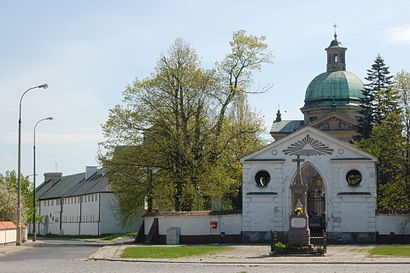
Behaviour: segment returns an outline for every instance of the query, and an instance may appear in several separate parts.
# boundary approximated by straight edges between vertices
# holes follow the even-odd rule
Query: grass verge
[[[404,256],[402,257],[410,256],[410,246],[408,245],[389,245],[385,246],[377,246],[370,250],[369,253],[370,255],[374,255],[393,256]]]
[[[126,248],[122,256],[124,258],[175,258],[193,256],[197,256],[203,254],[212,254],[223,251],[232,249],[232,247],[226,246],[179,246],[175,247],[130,247]]]

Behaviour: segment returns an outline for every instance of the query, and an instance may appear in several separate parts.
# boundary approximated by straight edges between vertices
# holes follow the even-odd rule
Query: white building
[[[301,166],[302,180],[308,185],[307,196],[307,207],[303,208],[309,216],[309,227],[312,233],[318,233],[326,229],[330,241],[373,242],[376,237],[376,168],[377,158],[349,144],[356,132],[362,95],[363,84],[357,76],[346,70],[346,48],[342,46],[335,33],[334,38],[326,49],[327,59],[326,72],[321,73],[312,80],[306,89],[304,105],[301,109],[305,120],[282,120],[279,111],[270,131],[275,141],[269,145],[243,158],[243,199],[242,232],[245,241],[262,241],[269,237],[272,229],[286,234],[290,227],[289,217],[292,213],[290,186],[297,175],[297,165],[293,161],[299,155],[304,161]]]
[[[272,231],[278,231],[284,234],[289,230],[289,217],[292,212],[290,186],[296,177],[297,171],[296,163],[292,161],[299,154],[304,161],[302,165],[302,181],[308,184],[307,205],[305,209],[309,216],[309,227],[312,233],[319,232],[326,229],[329,240],[336,241],[363,242],[371,242],[375,240],[376,230],[376,171],[375,167],[377,159],[371,155],[314,128],[308,126],[242,159],[243,167],[243,197],[242,230],[245,241],[268,241]]]
[[[38,200],[37,205],[38,215],[43,216],[43,222],[38,224],[37,233],[43,235],[50,234],[73,235],[98,235],[137,231],[139,227],[137,224],[125,227],[121,225],[116,209],[116,198],[108,183],[107,178],[102,169],[97,169],[97,167],[86,167],[85,173],[80,173],[66,176],[62,176],[62,173],[44,173],[44,182],[36,190]]]

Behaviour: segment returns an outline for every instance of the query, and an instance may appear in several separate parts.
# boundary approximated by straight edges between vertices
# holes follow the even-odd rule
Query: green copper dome
[[[325,72],[315,77],[310,83],[307,88],[305,96],[305,104],[304,108],[318,107],[323,106],[330,106],[334,105],[338,106],[351,105],[359,105],[362,94],[363,84],[359,78],[351,72],[345,71],[337,71],[333,72]]]

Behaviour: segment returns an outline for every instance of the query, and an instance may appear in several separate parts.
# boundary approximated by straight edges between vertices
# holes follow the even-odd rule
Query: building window
[[[265,187],[269,184],[270,180],[270,175],[267,171],[263,170],[258,172],[257,172],[255,176],[255,181],[258,187]]]
[[[356,186],[357,186],[361,183],[362,179],[362,177],[361,173],[357,170],[350,170],[346,175],[346,180],[349,185],[353,187]]]

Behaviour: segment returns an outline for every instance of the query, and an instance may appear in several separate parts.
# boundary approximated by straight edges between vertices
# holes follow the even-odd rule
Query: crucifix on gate
[[[292,195],[292,209],[294,213],[297,208],[301,209],[300,213],[306,213],[307,195],[307,185],[303,182],[301,172],[301,168],[300,163],[305,161],[302,158],[301,160],[300,155],[297,155],[297,158],[292,160],[292,162],[296,162],[297,164],[297,168],[296,175],[295,179],[293,183],[290,187]]]
[[[306,211],[307,205],[307,193],[308,185],[302,181],[301,167],[300,163],[305,161],[299,157],[301,156],[297,154],[297,158],[291,161],[297,163],[297,171],[296,176],[294,182],[290,185],[291,195],[292,208],[292,212],[290,216],[290,227],[288,233],[288,243],[291,245],[301,246],[305,246],[310,247],[310,231],[308,225],[308,215]]]
[[[292,159],[292,162],[297,162],[297,171],[296,178],[294,184],[300,183],[300,184],[304,183],[302,181],[301,173],[301,170],[300,163],[306,161],[303,159],[301,159],[299,154],[298,154],[296,159]]]

